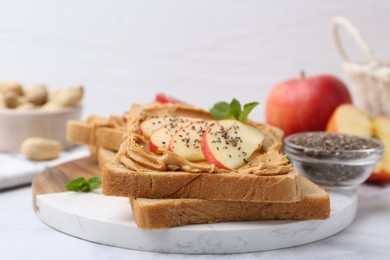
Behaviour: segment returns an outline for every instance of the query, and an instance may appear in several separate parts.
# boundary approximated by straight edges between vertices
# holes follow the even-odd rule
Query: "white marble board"
[[[284,248],[301,245],[320,240],[338,233],[349,225],[355,218],[357,206],[357,193],[338,193],[330,190],[331,204],[331,217],[326,220],[288,221],[256,221],[190,225],[166,229],[154,230],[141,230],[136,226],[128,199],[124,198],[110,197],[103,196],[100,190],[89,193],[81,193],[65,192],[37,195],[36,202],[38,208],[37,215],[43,222],[57,230],[75,237],[102,244],[118,247],[138,250],[159,252],[193,254],[212,254],[239,253],[261,251]]]

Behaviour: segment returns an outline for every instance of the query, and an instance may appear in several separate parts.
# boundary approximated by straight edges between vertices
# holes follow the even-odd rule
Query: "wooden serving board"
[[[112,197],[104,196],[100,189],[86,193],[66,192],[64,185],[72,179],[80,177],[101,176],[96,159],[90,157],[69,162],[46,170],[36,176],[32,184],[34,208],[38,217],[49,226],[66,234],[96,243],[137,250],[172,253],[205,254],[239,253],[271,250],[301,245],[320,240],[335,234],[347,227],[355,218],[357,206],[357,194],[344,194],[330,191],[331,205],[331,215],[329,219],[325,220],[291,221],[254,221],[191,225],[166,229],[152,230],[143,230],[138,228],[134,219],[128,198]]]
[[[33,204],[35,211],[37,210],[36,199],[37,195],[53,193],[64,192],[66,191],[65,184],[69,182],[70,180],[81,177],[87,178],[91,176],[101,176],[101,171],[98,167],[97,159],[91,156],[76,160],[68,162],[46,170],[39,174],[33,179],[32,184],[33,200]]]

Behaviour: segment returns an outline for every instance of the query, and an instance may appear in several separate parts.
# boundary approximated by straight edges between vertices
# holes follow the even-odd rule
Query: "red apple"
[[[201,146],[204,155],[207,161],[212,164],[221,169],[236,169],[245,163],[247,163],[252,154],[261,147],[265,136],[257,129],[247,124],[234,120],[221,120],[213,123],[208,127],[202,137]]]
[[[278,127],[283,130],[286,136],[297,132],[314,131],[325,131],[328,122],[335,109],[341,104],[346,103],[351,103],[351,98],[347,88],[340,80],[333,76],[327,75],[308,77],[301,75],[301,78],[288,80],[275,86],[271,91],[268,97],[266,105],[266,121],[270,124]]]
[[[155,102],[156,102],[164,104],[166,103],[170,103],[174,104],[179,103],[184,103],[180,101],[173,97],[160,93],[158,93],[157,95],[156,93]]]

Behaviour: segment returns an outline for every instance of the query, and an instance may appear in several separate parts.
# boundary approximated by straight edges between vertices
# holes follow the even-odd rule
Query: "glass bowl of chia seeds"
[[[326,188],[344,190],[348,190],[355,189],[359,185],[368,179],[375,166],[383,157],[384,148],[382,143],[376,139],[368,137],[362,137],[354,135],[322,132],[305,132],[288,136],[284,142],[284,150],[291,162],[295,170],[300,174],[308,178],[314,182]]]

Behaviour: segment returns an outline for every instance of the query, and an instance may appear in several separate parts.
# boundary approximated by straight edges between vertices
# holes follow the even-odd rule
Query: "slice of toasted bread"
[[[116,153],[110,150],[100,147],[97,150],[97,158],[99,169],[102,169],[104,165],[115,157]]]
[[[69,120],[67,123],[67,140],[72,143],[89,145],[91,146],[102,147],[114,151],[118,151],[121,143],[123,142],[125,133],[124,128],[119,127],[115,127],[115,125],[96,124],[96,125],[79,121]]]
[[[118,151],[120,146],[125,139],[125,132],[121,129],[106,127],[101,127],[103,128],[98,128],[95,133],[95,139],[96,137],[95,145],[98,147],[102,147],[112,151]]]
[[[116,196],[140,198],[198,198],[212,200],[246,201],[267,202],[295,202],[300,200],[300,188],[299,175],[294,171],[289,172],[288,174],[263,176],[253,174],[241,173],[194,173],[173,171],[165,172],[137,172],[131,171],[122,164],[114,160],[107,163],[103,168],[102,176],[103,186],[103,194],[111,196]]]
[[[269,203],[225,201],[216,201],[197,199],[148,199],[144,198],[130,199],[135,220],[138,227],[145,229],[151,229],[166,228],[191,224],[237,221],[272,220],[297,220],[320,219],[327,219],[330,215],[330,200],[329,196],[324,190],[305,178],[301,176],[301,201],[293,203]]]

